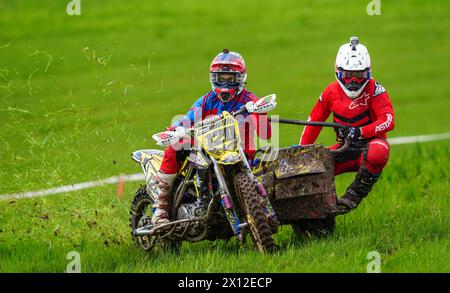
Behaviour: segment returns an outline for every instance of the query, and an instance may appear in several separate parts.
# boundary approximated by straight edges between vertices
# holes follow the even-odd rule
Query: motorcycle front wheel
[[[265,212],[265,208],[260,199],[260,195],[257,190],[256,184],[246,174],[239,172],[234,178],[234,184],[236,192],[239,194],[244,206],[243,208],[245,212],[250,229],[252,239],[258,249],[261,253],[272,252],[276,250],[276,246],[273,240],[271,227],[267,216]]]

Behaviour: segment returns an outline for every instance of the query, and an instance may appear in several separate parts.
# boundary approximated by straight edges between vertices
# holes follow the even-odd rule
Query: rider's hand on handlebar
[[[361,137],[361,129],[358,127],[349,127],[347,128],[340,128],[339,131],[339,136],[344,139],[346,140],[355,141],[359,140]]]

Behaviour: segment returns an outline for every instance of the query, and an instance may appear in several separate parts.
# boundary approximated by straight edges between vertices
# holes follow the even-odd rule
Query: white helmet
[[[370,79],[370,73],[371,63],[369,54],[367,48],[363,45],[359,43],[359,39],[356,37],[351,37],[350,42],[341,46],[337,54],[335,67],[336,73],[336,78],[344,92],[349,98],[354,99],[359,96]]]

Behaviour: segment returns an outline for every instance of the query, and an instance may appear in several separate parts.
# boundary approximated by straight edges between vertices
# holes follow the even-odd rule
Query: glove
[[[348,128],[340,128],[339,130],[339,134],[343,139],[352,141],[356,141],[360,139],[361,137],[361,129],[358,127],[350,127]]]

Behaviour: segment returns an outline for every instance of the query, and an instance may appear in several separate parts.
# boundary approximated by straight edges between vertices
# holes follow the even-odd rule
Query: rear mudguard
[[[157,194],[156,176],[161,164],[164,152],[160,150],[148,149],[146,150],[139,150],[132,153],[132,159],[141,165],[142,168],[145,175],[146,181],[147,191],[150,196],[156,202]]]

